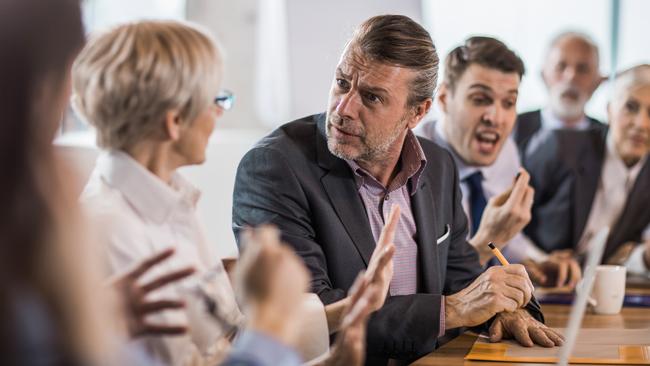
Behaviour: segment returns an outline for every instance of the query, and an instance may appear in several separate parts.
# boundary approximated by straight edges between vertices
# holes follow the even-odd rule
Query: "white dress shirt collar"
[[[563,121],[554,115],[550,109],[551,108],[546,107],[541,110],[541,120],[542,128],[548,130],[563,129],[568,128]],[[570,129],[583,130],[588,129],[590,125],[589,121],[585,115],[583,115],[582,119]]]
[[[643,166],[647,157],[645,157],[631,167],[627,167],[616,150],[611,131],[607,135],[605,156],[600,175],[598,186],[585,227],[578,245],[577,249],[579,253],[585,253],[591,246],[591,241],[595,233],[603,227],[611,227],[616,224],[625,206],[630,193]]]
[[[435,125],[435,130],[434,141],[444,148],[449,151],[457,166],[459,174],[459,178],[461,182],[466,178],[478,171],[482,173],[484,189],[489,196],[501,193],[510,187],[521,165],[517,151],[513,141],[508,136],[494,163],[488,166],[478,166],[467,164],[447,141],[446,135],[444,131],[444,120],[439,120]]]
[[[157,223],[163,223],[171,212],[180,205],[189,205],[195,208],[200,196],[200,191],[176,172],[172,176],[169,186],[123,151],[112,150],[101,154],[96,163],[98,171],[107,184],[119,190],[139,214]]]
[[[448,142],[444,128],[445,121],[444,118],[435,123],[435,130],[434,141],[444,148],[449,151],[457,166],[460,181],[462,182],[464,179],[478,171],[481,171],[484,179],[487,179],[489,175],[488,169],[482,169],[482,167],[468,165]]]
[[[508,136],[496,160],[492,165],[483,167],[468,165],[449,144],[444,129],[445,120],[435,121],[429,120],[421,123],[416,129],[416,133],[433,141],[448,151],[454,160],[458,169],[462,199],[461,203],[465,212],[469,212],[469,193],[467,185],[463,180],[479,170],[483,176],[483,188],[487,199],[500,194],[510,188],[521,166],[517,148],[513,139]],[[534,258],[542,261],[547,255],[538,248],[522,233],[517,233],[503,250],[504,255],[514,262],[518,263],[527,258]]]

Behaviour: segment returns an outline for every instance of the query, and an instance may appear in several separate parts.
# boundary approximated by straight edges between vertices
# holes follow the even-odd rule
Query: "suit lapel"
[[[531,117],[527,124],[526,122],[523,127],[525,127],[522,135],[523,141],[527,144],[528,140],[530,140],[531,136],[535,134],[541,127],[541,111],[537,111],[531,115]]]
[[[437,220],[435,212],[435,203],[428,185],[433,183],[428,182],[426,170],[422,174],[417,192],[412,197],[412,209],[417,229],[418,257],[419,275],[420,283],[419,287],[422,292],[435,294],[440,293],[442,287],[438,256],[436,238],[437,240],[436,232]]]
[[[576,179],[573,191],[575,198],[573,227],[572,242],[577,245],[583,233],[586,223],[588,219],[600,179],[603,163],[605,150],[604,149],[604,144],[596,141],[589,141],[594,144],[581,150],[580,155],[577,159]],[[595,148],[595,154],[585,153]]]
[[[638,221],[645,219],[646,215],[643,215],[641,210],[646,210],[648,201],[650,203],[650,192],[647,187],[650,187],[650,158],[645,163],[636,180],[628,196],[623,210],[615,225],[613,225],[605,251],[603,258],[608,258],[616,250],[618,246],[631,237],[631,233],[643,228],[647,223]]]
[[[367,266],[376,245],[363,203],[360,197],[350,168],[343,160],[336,157],[329,152],[325,136],[325,115],[316,116],[318,126],[317,147],[317,158],[319,165],[326,171],[321,178],[321,182],[339,218]],[[436,241],[436,219],[434,202],[429,185],[428,177],[425,170],[422,174],[417,192],[412,196],[412,208],[417,230],[419,278],[419,288],[427,293],[440,293],[442,289]]]
[[[517,132],[515,135],[515,139],[517,144],[520,148],[520,152],[522,159],[525,159],[525,155],[527,146],[531,138],[541,127],[541,111],[537,111],[528,115],[528,119],[519,121],[516,126]]]
[[[367,266],[376,245],[364,206],[357,189],[351,169],[343,160],[336,157],[330,153],[325,136],[325,115],[321,114],[317,118],[318,131],[317,142],[317,159],[320,166],[325,170],[325,174],[321,177],[321,182],[336,213]]]

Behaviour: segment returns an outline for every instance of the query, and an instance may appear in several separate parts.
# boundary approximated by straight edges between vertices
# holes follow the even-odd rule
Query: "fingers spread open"
[[[142,286],[142,290],[145,292],[149,292],[161,287],[179,280],[189,276],[195,272],[195,269],[191,267],[188,267],[183,269],[173,272],[166,274],[156,278],[148,283]]]
[[[542,329],[546,334],[547,337],[553,341],[556,346],[562,346],[564,342],[564,338],[563,336],[552,329],[548,328],[542,328]]]
[[[534,326],[528,326],[528,332],[530,336],[535,343],[544,347],[551,347],[555,346],[555,342],[549,338],[545,332],[541,328]]]
[[[176,309],[182,308],[186,305],[183,301],[177,300],[159,300],[155,301],[147,302],[141,305],[138,310],[140,314],[144,314],[153,313],[163,310]]]
[[[144,323],[139,334],[144,335],[184,335],[187,331],[187,327],[182,325],[161,325]]]
[[[493,342],[498,342],[502,340],[503,338],[503,331],[504,333],[503,325],[500,319],[496,319],[491,326],[489,330],[490,341]]]
[[[517,321],[511,326],[509,328],[513,335],[516,340],[522,345],[526,347],[532,347],[534,344],[529,334],[528,326],[526,327],[524,322]]]
[[[149,258],[140,264],[133,270],[127,275],[133,278],[137,278],[146,272],[151,268],[157,264],[163,261],[169,257],[175,252],[175,248],[168,248],[157,254]]]

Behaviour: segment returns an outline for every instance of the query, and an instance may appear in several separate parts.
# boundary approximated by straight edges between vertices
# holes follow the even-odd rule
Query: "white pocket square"
[[[450,234],[450,225],[448,224],[446,224],[444,233],[441,237],[437,239],[436,244],[438,245],[445,241],[448,237]]]

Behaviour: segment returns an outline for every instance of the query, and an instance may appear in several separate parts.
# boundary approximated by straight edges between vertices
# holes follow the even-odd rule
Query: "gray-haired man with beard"
[[[601,76],[599,69],[599,48],[591,38],[584,34],[576,32],[564,32],[555,37],[552,41],[546,54],[546,59],[541,74],[549,94],[548,105],[543,109],[524,113],[518,116],[513,135],[521,153],[521,157],[523,161],[540,147],[553,130],[564,129],[585,130],[591,128],[604,129],[605,125],[593,118],[585,115],[585,106],[594,92],[605,78]]]

